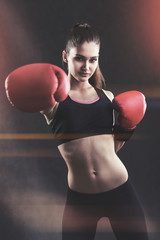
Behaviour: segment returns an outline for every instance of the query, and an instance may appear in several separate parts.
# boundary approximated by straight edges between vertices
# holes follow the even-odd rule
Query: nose
[[[89,69],[89,62],[88,61],[84,61],[82,68],[82,70],[87,72]]]

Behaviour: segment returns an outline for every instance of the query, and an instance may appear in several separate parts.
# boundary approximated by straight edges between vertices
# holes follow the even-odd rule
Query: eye
[[[76,59],[74,60],[79,61],[83,61],[83,58],[78,56],[74,58]]]
[[[91,61],[89,62],[93,63],[97,61],[99,59],[95,58],[94,58],[89,60]]]

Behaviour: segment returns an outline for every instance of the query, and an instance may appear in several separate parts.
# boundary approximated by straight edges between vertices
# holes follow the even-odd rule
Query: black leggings
[[[67,199],[64,211],[62,227],[62,240],[93,240],[95,236],[97,224],[98,220],[103,217],[108,217],[113,231],[115,235],[117,240],[148,240],[145,219],[143,211],[139,200],[134,188],[133,187],[130,180],[127,180],[127,182],[120,186],[112,190],[105,192],[94,194],[88,194],[76,192],[70,189],[68,189]]]

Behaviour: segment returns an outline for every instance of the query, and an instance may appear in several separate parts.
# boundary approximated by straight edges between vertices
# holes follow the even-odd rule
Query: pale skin
[[[114,140],[114,134],[104,134],[102,135],[90,136],[70,141],[59,145],[58,148],[68,168],[68,184],[71,189],[79,192],[88,193],[95,193],[104,192],[115,188],[126,182],[128,178],[128,173],[122,162],[117,155],[118,150],[123,146],[124,142]],[[95,90],[89,83],[89,79],[95,71],[98,65],[99,57],[99,45],[93,42],[84,42],[81,46],[71,48],[69,53],[63,52],[62,54],[64,62],[68,63],[68,76],[71,82],[71,89],[69,93],[69,96],[78,101],[83,102],[89,102],[98,98],[97,92]],[[42,112],[44,115],[47,121],[53,119],[59,104],[57,102],[52,108]],[[111,102],[114,97],[110,91],[105,91],[105,93]]]

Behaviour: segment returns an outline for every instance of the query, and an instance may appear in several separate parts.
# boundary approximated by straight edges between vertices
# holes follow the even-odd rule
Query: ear
[[[68,63],[67,56],[67,54],[65,50],[63,50],[62,54],[62,58],[65,63]]]

